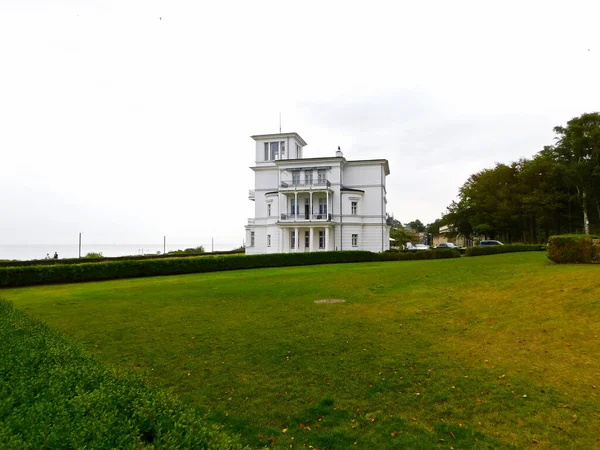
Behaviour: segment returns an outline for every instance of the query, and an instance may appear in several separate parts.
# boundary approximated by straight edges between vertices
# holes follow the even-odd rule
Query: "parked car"
[[[453,243],[440,243],[439,245],[434,248],[441,249],[445,248],[448,249],[458,249],[460,248]]]
[[[490,246],[503,245],[503,243],[499,241],[495,240],[482,240],[481,242],[480,240],[479,246]]]
[[[411,251],[415,251],[428,250],[431,248],[427,245],[423,244],[414,244],[408,243],[406,246],[406,250]]]

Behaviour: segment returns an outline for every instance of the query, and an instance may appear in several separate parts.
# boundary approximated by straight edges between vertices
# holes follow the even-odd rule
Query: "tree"
[[[549,151],[552,157],[565,167],[565,178],[576,190],[581,205],[584,233],[589,235],[589,202],[593,197],[600,218],[600,205],[598,194],[600,190],[600,112],[583,114],[568,121],[566,127],[558,126],[553,129],[557,136],[557,143]]]
[[[445,223],[444,219],[440,218],[431,223],[426,226],[426,232],[429,234],[435,235],[439,233],[440,226],[441,227],[447,224]]]
[[[414,231],[418,233],[424,232],[426,229],[425,225],[418,219],[417,220],[410,222],[407,225]]]
[[[404,247],[407,243],[415,240],[414,235],[407,232],[404,228],[400,227],[395,229],[393,227],[390,231],[390,236],[394,241],[394,246],[399,247]]]

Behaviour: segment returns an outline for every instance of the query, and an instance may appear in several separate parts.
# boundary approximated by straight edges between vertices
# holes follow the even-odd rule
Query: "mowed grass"
[[[600,404],[597,396],[600,380],[600,267],[596,265],[552,265],[543,253],[531,252],[449,260],[347,264],[275,269],[267,269],[2,290],[0,295],[82,342],[109,366],[145,375],[153,382],[173,389],[183,399],[210,413],[210,417],[254,447],[313,448],[595,448],[600,437]],[[315,299],[346,299],[344,304],[314,304]]]

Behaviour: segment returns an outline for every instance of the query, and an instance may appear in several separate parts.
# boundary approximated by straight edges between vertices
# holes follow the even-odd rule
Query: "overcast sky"
[[[283,132],[298,132],[308,143],[304,156],[333,156],[339,144],[347,159],[388,158],[391,171],[388,181],[388,211],[405,222],[418,218],[427,224],[440,216],[470,174],[494,164],[531,156],[553,141],[552,127],[583,113],[600,110],[600,3],[596,1],[463,1],[391,2],[365,1],[233,2],[0,0],[0,244],[76,243],[78,232],[94,243],[161,243],[163,234],[172,242],[209,244],[212,236],[220,245],[240,246],[247,218],[253,216],[253,203],[246,197],[253,184],[254,142],[249,135],[278,132],[280,111]]]

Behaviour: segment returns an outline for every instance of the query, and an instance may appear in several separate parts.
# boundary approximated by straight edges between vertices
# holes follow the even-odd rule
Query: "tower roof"
[[[303,146],[308,145],[301,137],[298,133],[294,132],[289,133],[282,133],[270,134],[254,135],[250,137],[256,141],[263,140],[268,140],[280,138],[285,138],[292,137],[299,141]]]

